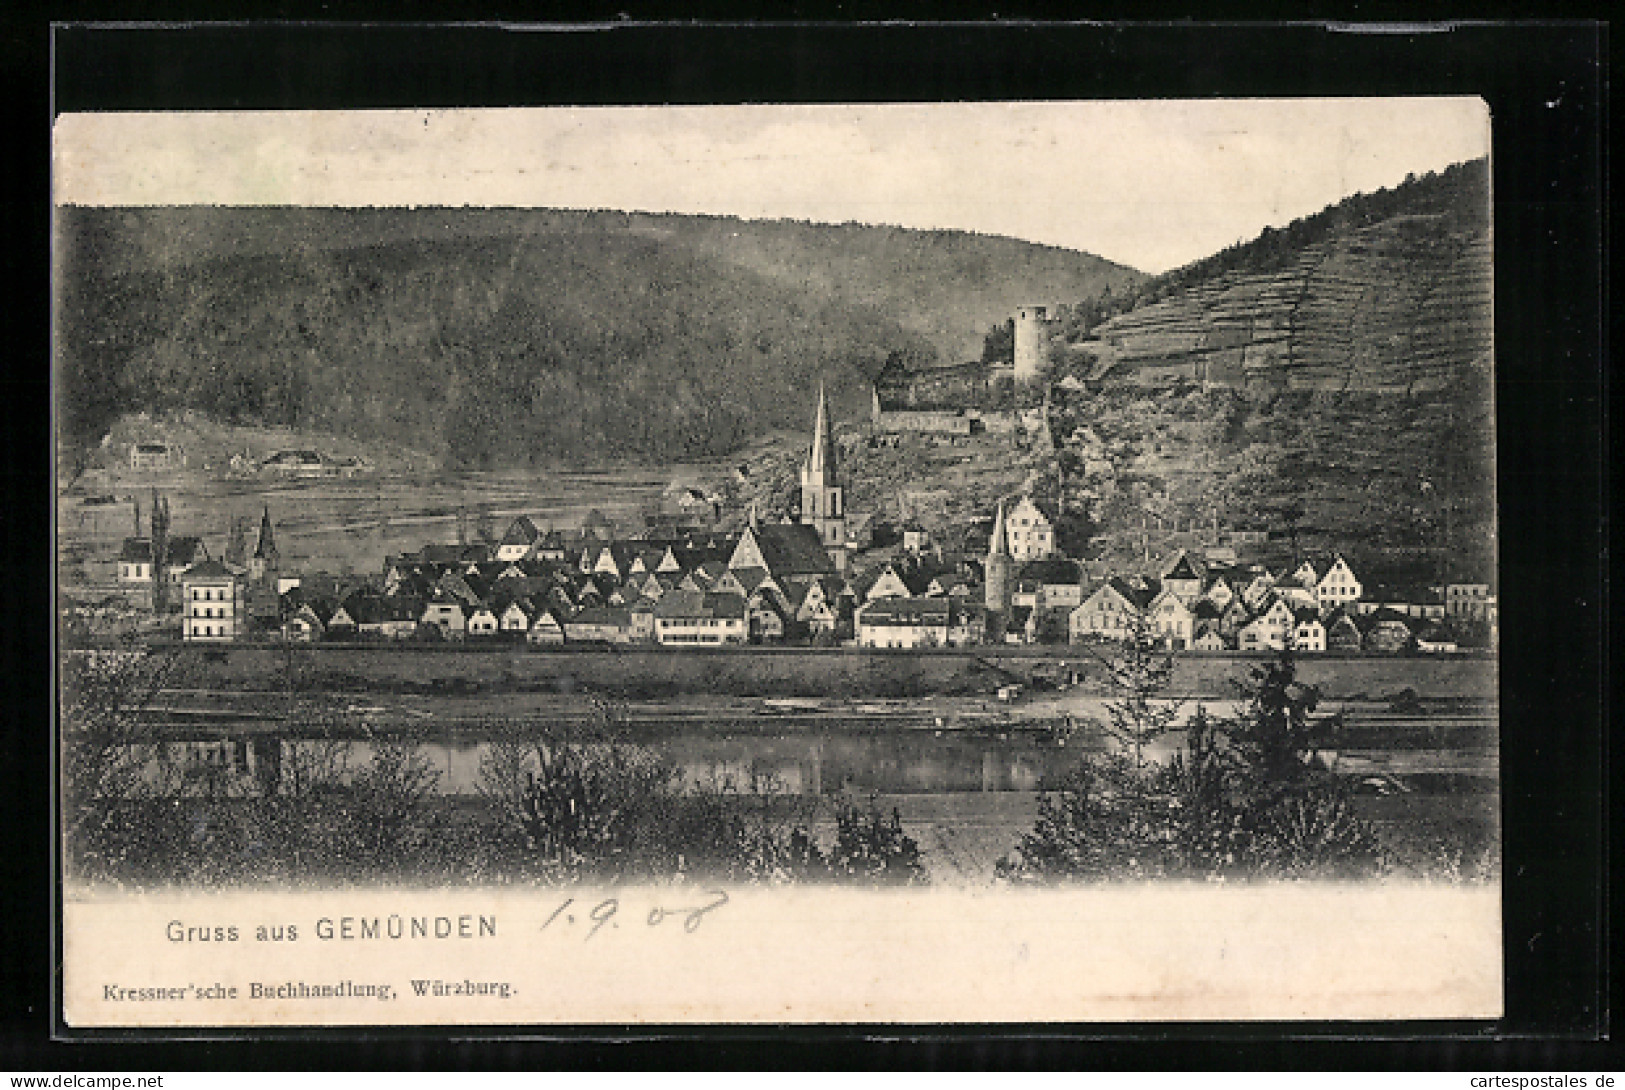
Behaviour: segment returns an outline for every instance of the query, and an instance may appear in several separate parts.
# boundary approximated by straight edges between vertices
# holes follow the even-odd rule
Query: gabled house
[[[774,643],[782,641],[786,633],[785,615],[772,594],[758,592],[747,599],[746,607],[748,638],[753,643]]]
[[[1221,575],[1213,579],[1204,592],[1202,597],[1204,601],[1210,602],[1221,611],[1225,608],[1237,597],[1227,578]]]
[[[783,583],[789,580],[837,574],[835,565],[819,534],[818,527],[808,523],[753,523],[742,532],[725,565],[731,569],[763,567],[776,580]]]
[[[1060,557],[1045,559],[1021,564],[1016,573],[1016,589],[1011,602],[1016,605],[1027,605],[1040,609],[1065,609],[1069,611],[1081,605],[1084,599],[1084,591],[1082,571],[1076,561]]]
[[[1320,609],[1325,610],[1346,606],[1362,597],[1363,585],[1343,557],[1337,555],[1316,584],[1316,592]]]
[[[629,580],[628,587],[639,596],[653,601],[657,600],[667,592],[668,588],[655,573],[651,572],[638,579]]]
[[[1170,650],[1183,650],[1189,648],[1194,640],[1195,617],[1186,602],[1187,598],[1165,583],[1163,588],[1146,609],[1147,622],[1154,637]]]
[[[305,601],[297,604],[289,614],[282,627],[283,637],[292,642],[314,642],[324,638],[326,629],[325,620],[331,613],[331,603],[324,603],[317,601]]]
[[[1242,601],[1249,611],[1255,611],[1264,608],[1268,600],[1275,590],[1276,582],[1273,576],[1266,571],[1258,571],[1241,587],[1240,594]]]
[[[635,547],[627,571],[628,578],[645,576],[656,572],[664,559],[667,550],[654,546]]]
[[[500,633],[512,637],[521,637],[529,631],[534,618],[534,610],[527,598],[516,598],[505,605],[498,615],[498,625]]]
[[[887,598],[909,598],[914,596],[907,582],[894,565],[888,564],[881,570],[872,583],[864,592],[864,601],[869,602]]]
[[[438,587],[429,597],[419,618],[419,629],[435,629],[442,638],[461,640],[466,634],[468,614],[461,598]]]
[[[477,579],[477,575],[467,575],[456,572],[448,571],[439,578],[435,584],[431,597],[444,596],[453,599],[464,607],[464,615],[483,604],[483,597],[471,586],[470,579]]]
[[[351,608],[354,598],[347,598],[337,605],[328,619],[327,628],[327,638],[336,641],[348,641],[356,639],[359,634],[359,625]]]
[[[1234,641],[1241,629],[1251,620],[1252,615],[1242,596],[1237,595],[1222,611],[1218,620],[1219,632],[1229,641]]]
[[[1343,610],[1338,610],[1323,621],[1326,632],[1326,649],[1330,651],[1350,653],[1362,650],[1364,635],[1351,615]]]
[[[736,594],[748,598],[749,590],[731,568],[720,574],[711,588],[714,592]],[[765,569],[747,569],[760,575],[765,573]]]
[[[1205,564],[1182,548],[1165,566],[1160,576],[1164,591],[1173,593],[1184,599],[1193,599],[1201,594],[1205,575]]]
[[[1069,634],[1071,642],[1081,642],[1087,639],[1123,639],[1129,636],[1133,618],[1141,616],[1153,595],[1120,579],[1112,579],[1100,585],[1076,608],[1069,614]]]
[[[210,559],[209,553],[201,538],[194,536],[176,536],[168,539],[165,560],[165,582],[173,587],[178,587],[185,572],[192,567]]]
[[[1317,610],[1313,609],[1295,610],[1295,622],[1293,642],[1293,648],[1299,652],[1312,653],[1324,653],[1327,649],[1327,632]]]
[[[1267,608],[1239,630],[1237,636],[1237,647],[1243,651],[1282,650],[1287,647],[1296,629],[1296,615],[1292,607],[1282,598],[1276,597]]]
[[[1312,560],[1304,559],[1297,568],[1281,580],[1281,584],[1293,583],[1300,587],[1313,591],[1320,581],[1321,576]]]
[[[1412,627],[1413,620],[1392,610],[1382,610],[1366,617],[1363,650],[1372,653],[1397,654],[1410,649],[1414,640],[1414,635]]]
[[[526,635],[527,642],[532,645],[557,645],[565,642],[565,630],[556,611],[545,607],[536,615]]]
[[[1008,550],[1011,558],[1017,562],[1046,559],[1056,551],[1052,519],[1030,495],[1023,497],[1004,515]]]
[[[927,596],[938,597],[944,596],[967,600],[976,597],[977,589],[973,581],[969,576],[958,573],[944,573],[933,578],[926,590]]]
[[[532,556],[536,545],[543,535],[528,516],[520,515],[513,519],[499,541],[496,551],[496,559],[503,561],[517,561]]]
[[[150,539],[130,537],[124,539],[117,563],[118,581],[127,586],[150,588],[152,577],[152,549]]]
[[[556,530],[550,530],[536,542],[531,554],[537,559],[560,563],[567,561],[567,548],[562,534]]]
[[[788,604],[793,611],[793,621],[810,635],[835,632],[839,623],[838,605],[820,580],[807,583],[792,583],[787,588]]]
[[[626,606],[630,623],[630,638],[636,642],[652,641],[654,637],[654,621],[656,600],[640,597],[633,600]]]
[[[1199,623],[1196,636],[1192,643],[1192,648],[1197,651],[1210,652],[1217,652],[1229,649],[1229,643],[1214,624],[1203,624]]]

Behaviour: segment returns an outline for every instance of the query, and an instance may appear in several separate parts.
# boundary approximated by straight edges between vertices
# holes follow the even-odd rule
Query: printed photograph
[[[809,887],[1021,897],[1052,889],[1499,886],[1498,635],[1489,115],[1478,99],[1338,99],[62,115],[54,131],[54,346],[61,858],[68,902],[282,890],[543,891],[668,889],[685,911],[742,892]],[[610,921],[585,900],[566,914],[577,929]]]

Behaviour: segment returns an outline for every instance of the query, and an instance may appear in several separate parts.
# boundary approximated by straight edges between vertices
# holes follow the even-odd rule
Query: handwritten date
[[[586,929],[582,941],[589,941],[607,926],[613,929],[621,926],[617,917],[622,912],[622,901],[617,898],[606,898],[586,908],[571,911],[577,900],[572,897],[564,900],[547,918],[538,930],[545,931],[556,925],[558,930],[568,930],[580,927]],[[695,933],[709,915],[728,903],[728,895],[719,889],[703,892],[704,903],[678,907],[653,906],[641,917],[648,928],[661,927],[668,919],[681,917],[683,932]]]

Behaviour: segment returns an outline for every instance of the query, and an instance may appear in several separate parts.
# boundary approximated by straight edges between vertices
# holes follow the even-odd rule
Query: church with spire
[[[761,522],[753,511],[728,564],[733,569],[761,568],[777,580],[804,581],[845,574],[848,566],[844,488],[840,482],[836,449],[826,395],[820,386],[812,440],[800,472],[801,494],[799,521],[783,523]]]

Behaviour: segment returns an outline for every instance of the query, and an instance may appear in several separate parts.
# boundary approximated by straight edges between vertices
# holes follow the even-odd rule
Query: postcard
[[[54,123],[54,329],[63,1008],[70,1029],[757,1023],[1044,1023],[1494,1019],[1503,1014],[1490,117],[1477,98],[1363,98],[61,114]]]

